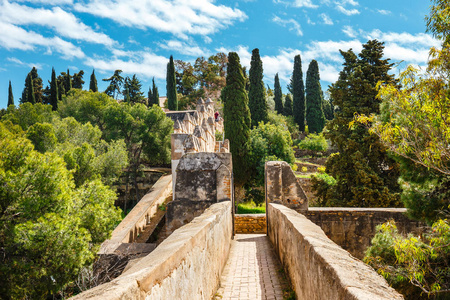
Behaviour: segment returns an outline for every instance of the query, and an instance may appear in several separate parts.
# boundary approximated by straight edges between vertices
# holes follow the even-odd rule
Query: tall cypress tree
[[[152,83],[152,95],[153,99],[152,103],[158,105],[159,107],[159,95],[158,88],[156,86],[154,79],[154,77],[153,76]]]
[[[268,119],[267,101],[265,95],[265,86],[263,80],[263,67],[258,48],[254,48],[252,52],[251,65],[249,73],[249,79],[250,83],[248,95],[249,101],[249,107],[251,115],[252,127],[258,126],[258,123],[262,121],[266,123]]]
[[[168,109],[174,111],[178,110],[177,90],[176,87],[175,69],[174,65],[173,56],[170,56],[170,59],[167,68],[166,85],[167,93]]]
[[[308,129],[310,133],[318,133],[322,131],[325,125],[325,118],[323,110],[323,93],[321,88],[320,81],[319,69],[318,64],[316,60],[312,60],[309,65],[307,72],[306,81],[306,121],[308,125]]]
[[[97,81],[95,74],[95,70],[94,69],[90,77],[90,81],[89,90],[91,90],[93,92],[98,92]]]
[[[148,93],[148,99],[147,103],[148,107],[152,107],[153,103],[153,99],[152,88],[150,85]]]
[[[9,82],[8,97],[8,101],[7,106],[9,107],[10,105],[14,105],[14,97],[13,95],[11,82],[10,80]]]
[[[70,72],[68,68],[67,71],[67,72],[64,79],[65,79],[64,81],[65,89],[65,93],[67,96],[67,94],[72,88],[72,75],[71,77]]]
[[[236,186],[242,187],[248,178],[247,172],[248,168],[248,164],[246,158],[248,151],[248,141],[250,133],[251,120],[248,105],[248,97],[245,88],[245,81],[238,54],[234,52],[230,52],[228,56],[228,60],[226,82],[226,86],[222,89],[221,97],[224,104],[223,115],[224,113],[224,124],[225,138],[229,139],[230,143],[230,149],[233,158],[234,180]]]
[[[335,185],[329,185],[320,181],[314,184],[319,200],[325,205],[336,206],[380,207],[394,207],[400,205],[399,195],[401,190],[398,183],[399,173],[399,165],[387,155],[387,150],[376,135],[370,133],[368,129],[361,124],[355,123],[352,127],[348,124],[354,120],[354,114],[379,114],[381,101],[377,96],[376,86],[379,81],[391,84],[396,84],[394,76],[389,74],[392,65],[388,59],[383,59],[383,43],[376,40],[372,40],[365,43],[359,57],[354,54],[351,49],[346,52],[340,51],[345,60],[343,69],[339,75],[339,79],[330,88],[330,93],[335,105],[339,107],[334,119],[327,123],[328,132],[325,136],[338,148],[338,153],[329,157],[326,163],[326,171],[337,180]]]
[[[52,106],[52,108],[55,112],[57,110],[58,100],[59,95],[58,86],[57,82],[56,75],[54,68],[52,68],[52,72],[50,86],[50,91],[49,102]]]
[[[283,111],[283,115],[288,116],[292,116],[293,114],[293,107],[292,98],[290,94],[287,94],[285,98],[285,101]]]
[[[22,97],[20,101],[22,103],[34,101],[31,103],[42,103],[43,99],[43,86],[42,79],[38,74],[37,70],[34,66],[31,71],[28,74],[25,82],[25,86],[23,91],[22,93]],[[34,95],[32,100],[29,96],[30,85],[32,88]],[[29,75],[30,79],[27,79]]]
[[[290,90],[293,95],[293,114],[295,122],[299,125],[299,130],[303,132],[305,129],[305,102],[304,87],[302,70],[301,59],[300,55],[296,55],[294,59],[294,65],[293,72],[290,83]]]
[[[25,94],[25,101],[23,100],[22,99],[22,103],[27,102],[34,104],[36,103],[35,98],[35,96],[33,82],[31,73],[29,73],[26,80],[26,86],[27,86]]]
[[[275,109],[279,114],[283,114],[284,109],[283,108],[282,95],[282,91],[279,79],[278,73],[277,72],[275,76],[274,89],[274,93]]]

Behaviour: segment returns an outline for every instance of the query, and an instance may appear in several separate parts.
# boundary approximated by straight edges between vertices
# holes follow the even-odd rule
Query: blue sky
[[[294,56],[301,53],[304,75],[311,59],[316,59],[319,64],[323,90],[336,80],[343,63],[338,49],[360,51],[362,43],[374,38],[385,42],[385,56],[400,64],[395,73],[409,64],[426,66],[429,47],[440,45],[425,30],[424,16],[428,13],[429,1],[423,0],[394,1],[378,0],[240,0],[233,1],[212,0],[0,0],[0,107],[5,107],[7,102],[8,83],[11,79],[16,105],[19,101],[27,74],[35,65],[46,86],[53,66],[57,73],[70,69],[71,74],[84,69],[85,90],[88,86],[90,73],[95,69],[100,91],[104,90],[107,84],[100,79],[111,76],[115,69],[123,69],[125,77],[136,74],[143,84],[143,91],[146,92],[154,76],[161,95],[165,95],[165,83],[166,65],[171,54],[177,59],[193,62],[199,56],[209,57],[213,53],[235,51],[241,58],[241,64],[249,67],[252,49],[259,48],[263,62],[265,82],[273,87],[273,77],[278,71],[284,93],[292,72]]]

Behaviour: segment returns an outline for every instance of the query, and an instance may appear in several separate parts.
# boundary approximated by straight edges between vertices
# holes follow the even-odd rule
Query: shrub
[[[319,152],[324,152],[328,150],[328,144],[325,138],[322,133],[318,134],[310,134],[303,140],[298,144],[299,149],[305,150],[309,150]]]

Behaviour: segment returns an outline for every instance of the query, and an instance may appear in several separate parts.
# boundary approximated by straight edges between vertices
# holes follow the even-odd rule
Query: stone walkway
[[[282,267],[272,247],[268,238],[265,234],[237,234],[232,242],[229,257],[221,278],[220,286],[216,294],[214,299],[230,300],[233,299],[248,300],[261,299],[283,299],[283,290],[289,289],[289,284],[285,278]]]

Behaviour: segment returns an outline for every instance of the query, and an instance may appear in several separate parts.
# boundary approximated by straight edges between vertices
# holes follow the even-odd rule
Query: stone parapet
[[[178,299],[182,300],[211,299],[218,287],[220,276],[229,254],[232,234],[232,224],[231,201],[215,204],[190,223],[178,229],[165,240],[151,253],[134,264],[122,275],[110,282],[96,287],[71,298],[75,300],[82,299],[106,299],[110,300],[129,299]]]
[[[375,300],[390,300],[403,299],[403,296],[390,287],[384,278],[376,273],[372,268],[355,258],[328,238],[319,227],[297,212],[282,205],[272,203],[267,205],[268,213],[268,235],[276,251],[290,278],[298,299],[320,300],[325,299],[358,300],[366,299]]]
[[[245,234],[256,234],[267,233],[266,214],[236,214],[234,219],[235,223],[235,235],[240,233]]]

